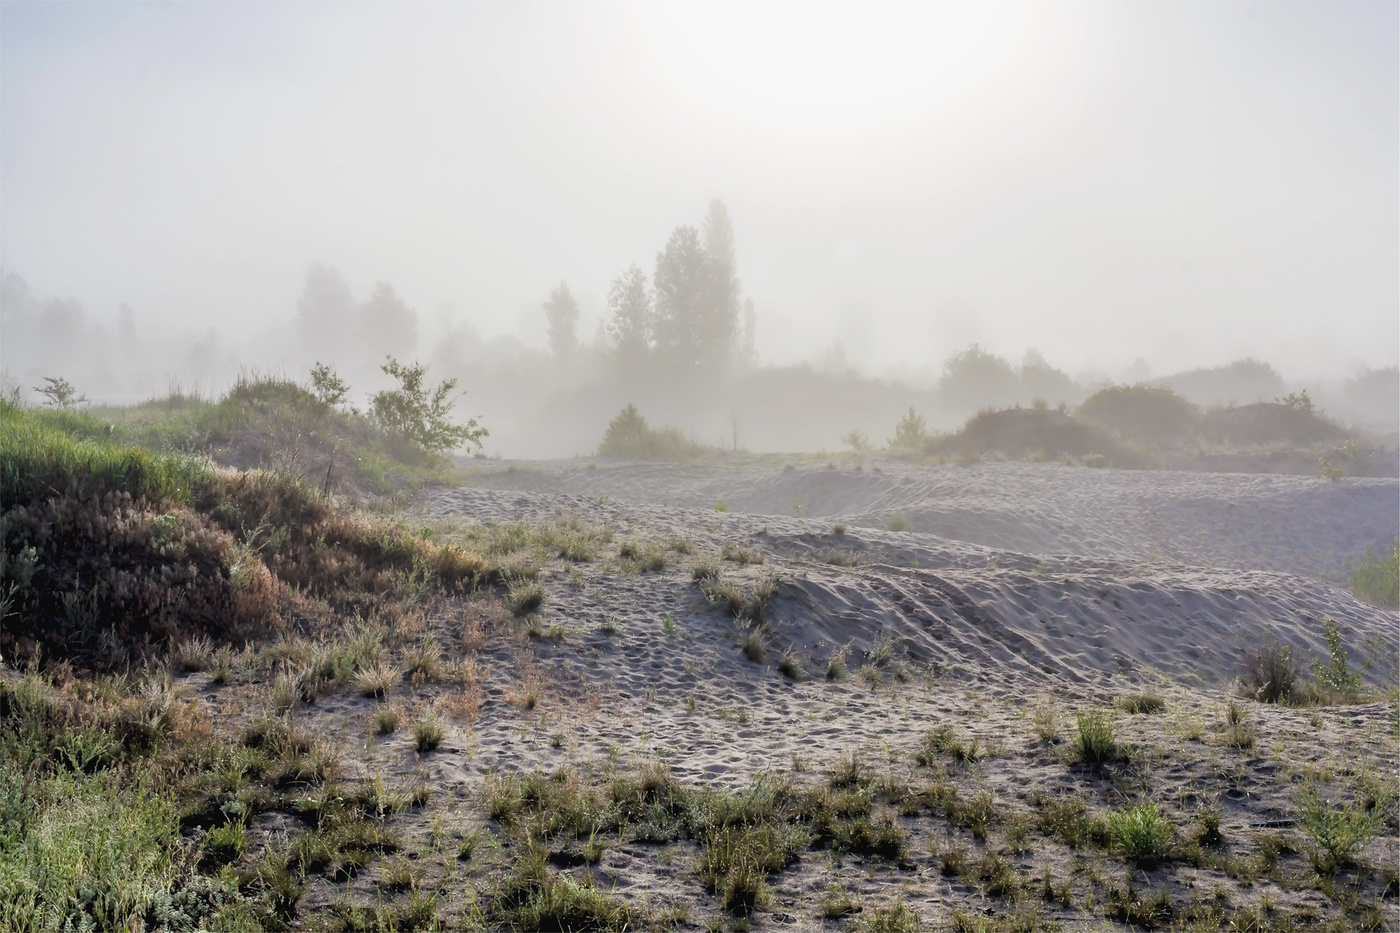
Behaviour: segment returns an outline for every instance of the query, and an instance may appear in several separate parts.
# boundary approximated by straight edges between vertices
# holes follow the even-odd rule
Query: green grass
[[[1140,867],[1151,867],[1167,857],[1171,846],[1172,831],[1171,826],[1155,803],[1145,803],[1128,809],[1110,811],[1106,817],[1107,830],[1115,850],[1129,861]]]
[[[1378,606],[1392,608],[1400,607],[1400,536],[1393,541],[1389,555],[1370,550],[1352,566],[1352,590],[1357,597]]]
[[[1103,763],[1115,759],[1120,753],[1116,742],[1112,717],[1107,712],[1099,710],[1091,710],[1076,714],[1076,730],[1071,740],[1072,752],[1079,761],[1091,764]]]

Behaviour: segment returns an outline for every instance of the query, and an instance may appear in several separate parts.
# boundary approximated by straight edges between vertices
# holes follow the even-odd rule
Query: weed
[[[860,908],[848,890],[842,885],[833,883],[828,888],[821,902],[821,911],[823,916],[833,920],[856,913]]]
[[[1036,708],[1033,713],[1033,721],[1036,732],[1042,741],[1052,745],[1059,739],[1059,726],[1057,710],[1052,706],[1044,705]]]
[[[835,681],[844,680],[848,673],[847,662],[847,647],[843,646],[834,650],[828,659],[826,674],[827,679]]]
[[[722,546],[720,556],[722,560],[737,563],[743,565],[764,563],[764,557],[756,551],[739,545],[733,542],[727,542]]]
[[[1260,702],[1275,703],[1287,703],[1292,700],[1298,673],[1298,666],[1290,647],[1269,639],[1256,651],[1245,656],[1245,673],[1242,688],[1246,695]]]
[[[727,513],[731,511],[731,507],[727,501],[723,499],[717,499],[715,502],[713,507],[716,512]]]
[[[778,663],[778,669],[787,678],[794,681],[801,681],[805,679],[806,674],[802,659],[797,655],[789,651],[783,653]]]
[[[905,532],[910,530],[912,525],[908,517],[902,513],[896,512],[889,517],[887,525],[888,530],[895,532]]]
[[[1400,535],[1393,540],[1389,556],[1369,549],[1352,567],[1352,592],[1359,598],[1378,606],[1389,608],[1400,606]]]
[[[768,635],[768,628],[766,624],[760,624],[746,631],[742,636],[739,642],[739,646],[746,658],[755,663],[764,663],[766,659],[766,643]]]
[[[354,687],[361,695],[369,697],[382,698],[402,680],[402,674],[388,664],[380,662],[362,669],[355,674],[354,681]]]

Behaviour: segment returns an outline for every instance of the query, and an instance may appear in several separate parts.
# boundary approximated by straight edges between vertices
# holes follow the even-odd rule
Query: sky
[[[633,262],[648,270],[675,225],[700,223],[711,197],[725,201],[735,227],[739,274],[757,312],[759,357],[772,364],[818,357],[839,341],[847,360],[870,372],[923,369],[972,341],[1015,359],[1032,346],[1066,370],[1118,369],[1140,360],[1155,374],[1255,355],[1300,378],[1396,364],[1400,344],[1400,4],[1356,4],[466,4],[0,3],[0,266],[25,278],[35,295],[78,299],[94,320],[113,319],[124,301],[145,325],[253,341],[291,320],[309,263],[337,266],[360,298],[386,280],[417,310],[427,338],[450,321],[544,345],[543,300],[561,279],[579,296],[590,336],[611,280]]]

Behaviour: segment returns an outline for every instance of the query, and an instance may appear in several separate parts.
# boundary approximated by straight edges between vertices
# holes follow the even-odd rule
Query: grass
[[[1171,847],[1172,828],[1155,803],[1145,803],[1127,809],[1110,811],[1106,817],[1107,830],[1115,850],[1127,860],[1141,868],[1150,868],[1167,857]]]
[[[1380,810],[1366,811],[1359,807],[1333,803],[1323,798],[1315,788],[1309,787],[1300,794],[1297,812],[1298,825],[1312,841],[1312,861],[1319,873],[1331,874],[1341,867],[1353,864],[1356,856],[1381,830],[1386,823]]]
[[[912,524],[907,516],[902,513],[894,513],[888,520],[887,526],[889,531],[896,532],[905,532],[911,530]]]
[[[542,585],[535,583],[513,585],[509,588],[506,599],[506,605],[514,616],[524,616],[539,609],[545,601],[545,591]]]
[[[1114,760],[1121,755],[1116,741],[1113,719],[1107,712],[1100,710],[1091,710],[1076,714],[1076,730],[1071,740],[1072,753],[1079,761],[1090,764],[1099,764]]]
[[[1115,703],[1116,708],[1133,715],[1154,714],[1166,709],[1166,701],[1158,694],[1150,692],[1129,694],[1121,697]]]
[[[1378,606],[1389,608],[1400,608],[1400,536],[1393,541],[1388,555],[1381,551],[1368,550],[1352,567],[1352,590],[1357,597]]]
[[[414,745],[418,752],[423,753],[434,751],[440,746],[446,735],[446,730],[439,720],[432,715],[415,721],[413,728]]]

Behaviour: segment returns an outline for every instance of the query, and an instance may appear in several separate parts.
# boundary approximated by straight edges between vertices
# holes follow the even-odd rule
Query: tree
[[[64,409],[72,409],[87,401],[87,397],[79,393],[77,389],[63,377],[43,377],[46,385],[42,387],[33,387],[36,391],[47,398],[46,406]]]
[[[418,362],[406,367],[391,357],[386,357],[387,362],[379,368],[399,382],[400,389],[381,391],[371,398],[370,415],[385,431],[427,452],[438,452],[469,443],[481,447],[481,440],[490,433],[473,418],[464,425],[454,424],[449,417],[456,400],[451,397],[457,382],[455,378],[441,381],[430,393],[425,385],[426,367]]]
[[[328,352],[334,355],[342,354],[349,348],[355,325],[355,303],[349,287],[339,272],[320,263],[314,263],[308,268],[301,298],[298,302],[297,331],[302,348],[313,353]]]
[[[757,357],[755,340],[756,316],[752,299],[745,299],[742,326],[739,336],[736,357],[739,367],[743,369],[751,369],[757,365]]]
[[[976,342],[952,355],[942,363],[943,372],[938,388],[947,398],[978,407],[1008,405],[1017,399],[1019,382],[1016,371],[1007,360],[985,351]]]
[[[915,451],[922,450],[927,440],[927,426],[924,418],[916,414],[915,409],[911,406],[908,412],[896,426],[894,438],[890,440],[889,445],[892,450],[905,451]]]
[[[317,362],[310,371],[310,379],[312,392],[324,408],[328,410],[343,405],[349,393],[349,386],[336,372],[332,367]],[[354,408],[349,409],[353,414]]]
[[[393,288],[388,282],[379,282],[368,300],[360,309],[361,336],[370,349],[392,357],[413,351],[417,344],[416,315],[404,302],[395,295]]]
[[[612,282],[608,298],[610,316],[606,324],[607,333],[616,343],[618,361],[624,370],[635,370],[645,358],[650,349],[653,325],[651,297],[647,289],[646,276],[638,266],[634,265]]]
[[[703,229],[705,253],[711,269],[709,305],[708,312],[715,320],[717,329],[722,328],[731,342],[739,333],[739,303],[741,287],[737,274],[733,226],[723,202],[716,198],[711,201]]]
[[[732,359],[735,319],[719,299],[724,290],[717,284],[717,268],[701,245],[698,230],[683,225],[673,232],[664,251],[658,254],[654,279],[655,301],[655,341],[658,354],[670,363],[689,370],[721,368]]]
[[[577,327],[579,316],[579,309],[571,294],[566,282],[561,281],[560,285],[553,291],[543,306],[548,324],[548,333],[551,350],[556,357],[565,358],[573,355],[578,348]]]

